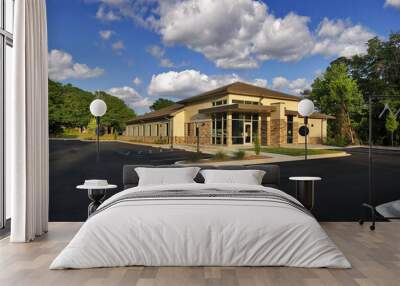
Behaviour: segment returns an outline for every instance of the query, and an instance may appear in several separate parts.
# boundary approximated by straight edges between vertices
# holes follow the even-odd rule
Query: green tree
[[[87,130],[91,133],[96,134],[97,125],[96,120],[96,118],[92,117],[89,122],[87,126]]]
[[[107,111],[105,115],[101,119],[101,125],[106,128],[107,133],[111,133],[118,132],[124,129],[126,125],[126,121],[136,116],[135,112],[131,109],[127,107],[125,103],[120,99],[114,96],[112,96],[106,93],[101,91],[96,93],[96,97],[104,100],[107,106]]]
[[[386,119],[385,125],[386,129],[391,135],[391,145],[394,146],[394,133],[397,129],[399,125],[399,124],[395,116],[392,112],[390,112]]]
[[[357,82],[359,89],[363,95],[365,101],[368,101],[369,96],[374,95],[400,95],[400,32],[395,33],[391,33],[389,37],[386,41],[376,37],[369,40],[367,52],[365,55],[357,55],[350,58],[339,58],[332,63],[341,63],[347,66],[352,77]],[[372,124],[374,141],[379,144],[390,141],[385,125],[385,120],[380,120],[378,116],[384,105],[384,103],[377,101],[373,103],[372,114],[373,124]],[[368,110],[364,110],[360,118],[354,118],[354,121],[360,122],[357,128],[357,132],[363,141],[367,141],[368,135]],[[400,104],[400,96],[399,99],[391,99],[390,105],[399,108]]]
[[[160,98],[156,100],[150,107],[151,110],[154,111],[170,106],[174,104],[175,104],[175,102],[168,99]]]
[[[357,85],[357,82],[351,78],[348,72],[348,68],[342,63],[334,63],[327,68],[327,70],[320,77],[316,78],[312,85],[312,91],[309,96],[314,101],[321,112],[335,115],[336,119],[329,122],[330,126],[330,130],[336,137],[341,136],[349,143],[355,144],[357,137],[354,131],[355,123],[353,119],[360,112],[360,108],[363,102],[363,99]]]
[[[72,128],[78,128],[82,129],[88,126],[89,122],[93,119],[89,109],[90,104],[96,97],[101,98],[107,103],[107,112],[102,119],[102,126],[106,128],[108,132],[117,131],[122,130],[125,126],[127,120],[131,119],[137,114],[120,99],[104,92],[100,92],[95,95],[92,93],[73,86],[70,84],[64,84],[66,85],[49,80],[48,86],[49,88],[49,133],[54,134],[61,132],[65,127]]]

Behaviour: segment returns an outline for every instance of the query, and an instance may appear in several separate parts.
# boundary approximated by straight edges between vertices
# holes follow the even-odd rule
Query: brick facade
[[[178,144],[197,144],[196,129],[196,123],[187,123],[186,125],[185,132],[185,136],[183,137],[175,137],[175,143]],[[206,121],[208,122],[198,122],[197,124],[199,128],[199,132],[200,142],[201,145],[208,145],[212,143],[212,139],[211,134],[212,130],[211,121]]]
[[[293,143],[296,144],[299,142],[299,132],[298,134],[299,128],[299,123],[297,122],[293,122]]]
[[[261,137],[260,144],[264,146],[268,144],[268,125],[267,117],[264,113],[261,117]]]
[[[271,141],[270,145],[275,146],[279,146],[287,143],[287,123],[285,120],[281,119],[271,119],[270,126],[270,130],[271,134],[270,137]]]

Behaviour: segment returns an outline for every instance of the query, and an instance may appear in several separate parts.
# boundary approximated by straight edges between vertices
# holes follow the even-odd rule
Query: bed
[[[97,210],[84,224],[72,240],[50,265],[50,269],[109,267],[140,265],[149,266],[274,266],[351,268],[350,264],[312,215],[299,202],[289,195],[279,190],[280,178],[279,167],[274,165],[252,166],[223,166],[223,170],[246,170],[255,169],[265,171],[260,185],[205,183],[202,174],[198,173],[193,183],[138,186],[139,178],[135,168],[151,166],[125,165],[123,171],[124,190],[108,199]],[[216,169],[209,166],[201,166],[202,170]]]

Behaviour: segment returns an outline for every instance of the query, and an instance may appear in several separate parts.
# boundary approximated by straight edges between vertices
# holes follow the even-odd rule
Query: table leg
[[[100,205],[105,197],[106,192],[102,189],[100,189],[90,190],[89,188],[88,192],[88,196],[91,201],[91,202],[88,207],[88,218],[93,212],[97,211],[96,210]]]
[[[312,210],[314,206],[314,181],[297,181],[296,184],[296,197],[307,209]]]

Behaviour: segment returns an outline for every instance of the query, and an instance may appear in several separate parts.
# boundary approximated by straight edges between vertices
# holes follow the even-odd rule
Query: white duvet
[[[88,219],[68,245],[51,264],[50,269],[106,267],[135,265],[156,266],[279,266],[349,268],[350,264],[313,217],[289,205],[255,199],[235,199],[229,198],[186,198],[181,200],[174,198],[153,199],[137,201],[126,201],[111,206]],[[260,186],[222,184],[185,184],[131,188],[117,194],[105,201],[99,208],[106,206],[122,196],[132,192],[174,190],[202,190],[211,188],[233,190],[265,190],[296,200],[279,190]]]

